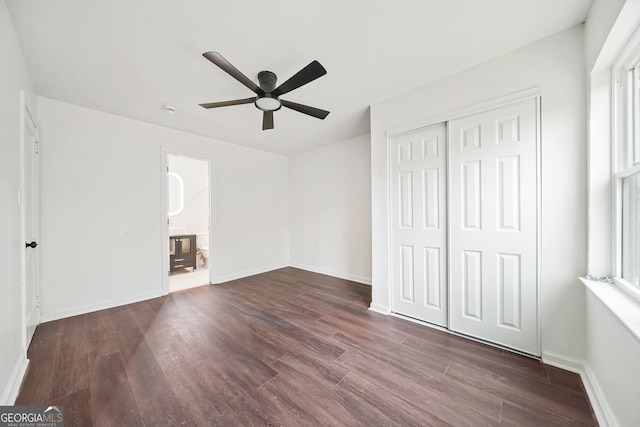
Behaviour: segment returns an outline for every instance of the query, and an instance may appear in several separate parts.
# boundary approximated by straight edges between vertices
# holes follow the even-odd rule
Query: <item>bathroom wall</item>
[[[170,225],[174,227],[184,227],[185,230],[174,234],[201,234],[208,233],[209,229],[209,177],[208,162],[205,160],[181,156],[168,155],[168,164],[169,172],[173,172],[180,176],[183,181],[184,187],[184,206],[182,211],[178,214],[169,217]]]

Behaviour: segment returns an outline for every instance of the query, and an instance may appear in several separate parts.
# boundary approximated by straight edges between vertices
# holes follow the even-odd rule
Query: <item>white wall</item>
[[[183,210],[179,213],[170,217],[173,226],[186,228],[179,234],[194,234],[207,233],[209,226],[209,174],[208,163],[206,160],[189,157],[171,155],[168,159],[169,172],[173,172],[180,176],[183,181],[184,189],[183,193],[184,201]]]
[[[21,215],[17,200],[20,183],[20,90],[33,91],[33,85],[9,15],[4,2],[0,2],[0,59],[2,63],[0,67],[0,234],[2,241],[0,248],[0,257],[2,261],[0,271],[0,287],[2,291],[0,302],[0,405],[13,405],[26,365],[26,354],[23,343],[23,314],[21,257],[25,249],[21,234]]]
[[[586,305],[587,353],[585,368],[587,375],[587,389],[596,413],[602,426],[637,426],[640,419],[640,386],[640,305],[610,284],[597,283],[588,283]]]
[[[365,283],[371,284],[371,210],[370,137],[367,135],[336,143],[290,157],[289,162],[290,222],[290,261],[292,266]]]
[[[42,318],[48,320],[161,295],[162,255],[161,228],[164,222],[161,213],[163,172],[161,166],[162,151],[195,153],[212,161],[214,206],[212,266],[215,283],[288,265],[288,158],[75,106],[40,97],[38,103],[41,132],[41,278]]]
[[[575,279],[584,273],[586,266],[586,111],[583,28],[578,26],[461,72],[371,106],[373,251],[373,309],[386,312],[389,308],[388,178],[386,130],[437,116],[452,111],[535,87],[540,87],[542,92],[542,226],[539,286],[543,357],[551,359],[583,359],[585,351],[584,331],[584,290]]]

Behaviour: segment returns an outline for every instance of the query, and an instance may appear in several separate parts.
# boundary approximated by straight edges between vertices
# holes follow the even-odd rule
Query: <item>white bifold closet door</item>
[[[537,270],[538,180],[537,142],[538,138],[537,99],[530,99],[496,109],[450,121],[448,128],[449,150],[449,288],[450,329],[468,335],[535,355],[539,355]]]
[[[436,125],[393,136],[390,142],[390,188],[391,205],[392,311],[397,313],[443,326],[447,326],[446,199],[446,125],[442,123]]]

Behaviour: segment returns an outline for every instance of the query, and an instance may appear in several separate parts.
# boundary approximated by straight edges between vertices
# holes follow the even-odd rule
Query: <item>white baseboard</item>
[[[162,289],[150,293],[140,294],[111,300],[98,303],[81,306],[59,311],[41,313],[40,319],[41,323],[60,319],[116,307],[159,297],[163,296]],[[280,265],[243,271],[239,273],[235,273],[220,277],[214,277],[214,283],[219,284],[287,267],[293,267],[361,283],[371,285],[371,280],[356,276],[351,276],[324,270],[316,269],[307,266],[283,264]]]
[[[387,307],[376,304],[372,302],[370,305],[369,310],[375,312],[387,315],[391,314],[390,310]]]
[[[599,425],[603,427],[618,427],[619,424],[604,394],[590,365],[585,363],[584,368],[584,373],[580,373],[584,386],[597,418]]]
[[[542,352],[542,361],[546,364],[560,368],[575,373],[582,374],[584,370],[584,361],[555,353],[551,352]]]
[[[220,277],[214,277],[214,283],[219,284],[255,275],[265,273],[283,268],[290,266],[287,264],[283,264],[283,265],[244,271],[245,272],[235,273]]]
[[[326,275],[342,279],[364,284],[368,285],[372,284],[371,278],[368,278],[356,275],[348,274],[341,273],[330,270],[308,266],[306,265],[295,263],[291,263],[290,266],[296,268],[312,272]]]
[[[7,383],[0,399],[0,406],[13,406],[17,397],[29,364],[29,360],[24,357],[24,355],[22,355],[16,362],[8,383]]]
[[[88,313],[134,303],[160,297],[162,296],[162,290],[160,289],[153,292],[129,296],[122,298],[115,299],[93,304],[86,305],[60,311],[52,312],[45,312],[41,313],[41,323]]]
[[[41,323],[93,312],[138,302],[163,296],[162,289],[158,289],[157,291],[114,299],[94,304],[85,305],[64,310],[52,312],[42,312],[40,318]],[[214,278],[214,283],[222,283],[275,270],[289,266],[287,263],[282,265],[252,270],[248,270],[243,272],[231,274],[226,276]]]
[[[588,362],[553,353],[547,352],[542,354],[542,359],[544,363],[569,371],[579,374],[592,407],[599,425],[602,427],[618,427],[619,425],[609,405],[605,395],[602,391],[595,375]]]

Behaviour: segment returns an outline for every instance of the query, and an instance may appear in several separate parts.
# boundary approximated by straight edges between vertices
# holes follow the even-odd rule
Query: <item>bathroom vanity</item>
[[[178,269],[191,267],[195,271],[197,266],[196,255],[196,234],[191,235],[176,235],[170,236],[170,244],[169,248],[170,258],[170,271],[174,271]]]

